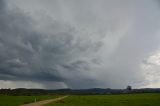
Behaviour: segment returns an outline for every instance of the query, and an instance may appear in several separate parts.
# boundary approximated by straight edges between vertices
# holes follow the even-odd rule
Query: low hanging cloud
[[[11,85],[8,87],[16,87],[17,82],[17,87],[26,87],[23,82],[27,83],[27,87],[32,87],[33,84],[43,88],[62,88],[66,87],[73,88],[108,87],[115,88],[123,88],[128,85],[132,85],[136,87],[140,87],[149,84],[144,73],[146,71],[140,67],[145,63],[144,59],[149,57],[150,54],[158,50],[160,45],[159,41],[160,21],[159,5],[157,1],[124,1],[104,1],[106,0],[94,1],[89,0],[81,1],[68,1],[36,0],[32,3],[30,0],[26,1],[14,0],[16,1],[6,0],[7,1],[0,0],[0,79],[2,84],[0,87]]]

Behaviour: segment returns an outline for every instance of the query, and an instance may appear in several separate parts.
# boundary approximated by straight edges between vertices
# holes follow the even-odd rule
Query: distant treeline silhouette
[[[125,93],[123,94],[128,93],[160,93],[160,88],[151,88],[135,89],[129,89],[131,88],[123,89],[112,89],[108,88],[104,89],[99,88],[85,89],[59,89],[55,90],[39,89],[30,89],[22,88],[18,88],[16,89],[0,89],[0,94],[10,95],[14,95],[18,96],[23,95],[27,96],[38,95],[63,95],[67,94],[78,95],[87,95],[108,94],[120,94]]]

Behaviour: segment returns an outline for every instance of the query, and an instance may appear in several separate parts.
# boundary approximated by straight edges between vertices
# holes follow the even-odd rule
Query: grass
[[[46,96],[48,95],[44,96],[12,96],[4,95],[0,95],[0,106],[18,106],[22,104],[26,104],[29,103],[34,102],[35,98],[36,98],[37,101],[48,99],[52,99],[57,97],[59,96],[48,96],[50,95]]]
[[[70,96],[63,100],[53,103],[51,103],[43,106],[160,106],[160,93],[145,93],[147,94],[143,93],[145,94],[127,94],[111,95],[96,95],[80,96]]]

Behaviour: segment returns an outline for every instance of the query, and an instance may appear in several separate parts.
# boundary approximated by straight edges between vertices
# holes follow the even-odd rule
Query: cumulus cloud
[[[159,46],[159,39],[160,37],[158,33],[160,29],[160,23],[159,19],[160,17],[158,1],[114,1],[104,1],[106,0],[94,1],[89,0],[75,1],[70,0],[68,1],[50,0],[42,1],[44,0],[26,1],[17,0],[13,1],[9,0],[6,1],[0,0],[0,75],[0,79],[4,85],[6,81],[11,81],[15,88],[15,83],[17,83],[17,88],[19,85],[26,86],[17,82],[19,81],[26,82],[31,84],[36,83],[37,87],[50,88],[63,88],[67,87],[72,88],[83,88],[100,87],[123,88],[128,85],[132,85],[136,87],[139,87],[145,84],[149,84],[146,79],[147,75],[144,75],[144,69],[140,66],[143,64],[146,57],[148,58],[150,53],[156,51]]]

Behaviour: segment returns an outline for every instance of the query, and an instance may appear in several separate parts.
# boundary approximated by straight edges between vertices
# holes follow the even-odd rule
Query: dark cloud
[[[47,31],[41,31],[36,29],[36,22],[34,22],[32,18],[28,16],[19,9],[15,9],[11,10],[4,6],[2,11],[1,9],[0,23],[1,21],[0,38],[1,42],[0,43],[0,59],[1,63],[0,68],[1,80],[11,80],[38,81],[36,82],[43,81],[58,81],[65,82],[66,77],[60,74],[64,74],[59,72],[58,67],[63,67],[67,72],[79,70],[81,69],[81,65],[85,65],[86,62],[81,61],[81,56],[86,55],[90,53],[95,52],[100,48],[100,42],[92,42],[88,43],[88,39],[75,38],[77,31],[68,24],[60,22],[53,20],[48,26],[52,31],[45,29]],[[89,66],[84,66],[87,67]]]
[[[33,2],[40,4],[35,7],[31,1],[26,1],[24,2],[17,0],[11,2],[10,0],[6,1],[0,0],[0,80],[19,81],[28,81],[34,83],[41,83],[45,88],[64,87],[79,88],[102,87],[122,88],[130,84],[140,88],[141,83],[146,83],[145,77],[141,68],[141,64],[145,63],[143,60],[152,52],[156,50],[159,46],[159,36],[158,34],[160,25],[159,18],[160,16],[158,7],[155,1],[140,2],[138,1],[123,1],[126,3],[111,1],[80,1],[82,2],[69,1],[62,3],[59,1],[53,1],[47,0],[44,4],[44,1],[35,1]]]

